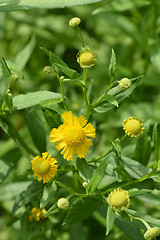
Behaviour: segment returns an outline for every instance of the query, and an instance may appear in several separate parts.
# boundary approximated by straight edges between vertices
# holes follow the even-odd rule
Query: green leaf
[[[7,63],[3,57],[2,56],[2,61],[7,71],[9,76],[11,76],[11,72],[10,68],[9,68]]]
[[[76,163],[78,170],[80,173],[80,174],[85,181],[88,182],[88,181],[91,177],[92,176],[92,172],[85,159],[79,158],[77,158]]]
[[[88,4],[99,2],[103,1],[101,0],[76,0],[78,1],[72,0],[44,0],[46,1],[42,0],[14,0],[14,2],[10,0],[2,0],[0,4],[0,11],[11,11],[22,10],[40,8],[61,8],[70,7],[72,6]]]
[[[35,201],[39,202],[42,196],[43,192],[43,190],[45,185],[41,182],[36,181],[32,183],[27,187],[26,191],[24,191],[18,195],[13,206],[12,213],[13,215],[20,207],[24,206],[29,203]]]
[[[42,122],[39,115],[35,112],[29,112],[29,108],[27,111],[26,109],[26,115],[25,115],[28,128],[33,141],[35,145],[39,151],[40,153],[45,152],[46,152],[46,135],[43,123]]]
[[[114,51],[112,48],[111,58],[109,66],[109,71],[110,85],[113,81],[116,69],[116,56]]]
[[[54,183],[52,178],[51,181],[46,184],[44,188],[43,193],[40,204],[40,208],[46,208],[44,207],[48,204],[48,200],[50,199],[48,199],[50,191],[52,188]]]
[[[153,128],[153,133],[152,137],[154,145],[155,153],[157,161],[160,160],[160,126],[156,123]]]
[[[151,145],[150,128],[150,122],[148,122],[148,126],[145,126],[145,130],[144,130],[143,134],[140,135],[138,139],[136,144],[135,155],[135,160],[146,166],[150,158],[151,151],[152,149],[151,150]]]
[[[113,139],[112,144],[116,151],[119,157],[121,156],[121,151],[122,151],[121,147],[121,143],[119,138],[118,138],[114,140]]]
[[[106,96],[105,94],[104,101],[106,100],[110,103],[116,106],[117,107],[119,107],[119,105],[115,97],[111,95],[107,94]]]
[[[104,159],[98,167],[93,174],[92,178],[91,178],[89,183],[88,188],[89,193],[93,193],[94,192],[101,181],[105,174],[106,169],[107,165],[109,162],[108,158],[106,162],[106,159]]]
[[[15,109],[19,109],[18,110],[27,108],[41,103],[46,100],[52,100],[52,98],[54,103],[55,99],[60,100],[61,98],[61,94],[52,92],[50,91],[36,91],[38,92],[33,92],[25,94],[21,94],[13,98],[13,105]]]
[[[2,158],[1,156],[0,163],[0,183],[2,183],[7,177],[11,171],[15,168],[18,161],[21,156],[21,153],[18,148],[15,148],[15,149],[8,151]]]
[[[66,75],[72,79],[81,78],[81,75],[76,71],[68,67],[66,63],[58,56],[54,53],[50,51],[46,50],[48,49],[41,48],[47,55],[49,58],[51,65],[56,66]]]
[[[9,91],[11,90],[7,90],[5,93],[4,97],[5,101],[6,104],[10,112],[14,111],[13,110],[13,97],[11,92]]]
[[[106,235],[108,235],[113,228],[114,226],[115,216],[115,212],[110,206],[109,204],[108,207],[106,219]]]
[[[69,223],[73,224],[74,223],[79,222],[85,219],[94,211],[100,206],[101,202],[101,201],[98,197],[92,196],[85,196],[83,197],[79,197],[75,199],[72,203],[72,204],[64,221],[63,225]]]
[[[36,39],[34,35],[29,42],[21,51],[21,52],[18,53],[14,59],[14,63],[18,66],[20,70],[23,70],[27,63],[29,59],[30,58],[33,51],[35,47],[36,41]]]
[[[43,109],[43,112],[46,120],[51,129],[54,128],[56,128],[60,126],[62,122],[61,120],[61,116],[55,111],[51,109]]]

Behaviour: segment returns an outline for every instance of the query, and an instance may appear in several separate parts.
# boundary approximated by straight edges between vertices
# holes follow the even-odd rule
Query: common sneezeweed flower
[[[151,228],[150,228],[145,232],[144,237],[145,239],[150,240],[154,239],[155,238],[160,235],[160,229],[157,227],[153,227]]]
[[[38,221],[45,220],[46,217],[43,215],[47,212],[46,209],[42,208],[44,209],[37,208],[39,207],[34,207],[32,210],[32,215],[29,216],[29,220],[32,221],[33,220]]]
[[[79,117],[73,116],[72,112],[70,111],[69,111],[62,114],[62,117],[64,121],[64,123],[57,128],[53,128],[50,134],[50,140],[51,142],[55,142],[58,144],[55,146],[58,151],[62,150],[61,153],[63,155],[64,159],[67,159],[67,161],[74,160],[74,155],[78,155],[81,158],[85,158],[85,157],[88,152],[89,148],[92,144],[92,139],[90,139],[95,137],[95,130],[94,126],[90,123],[87,124],[87,119],[82,115]]]
[[[89,68],[93,66],[96,60],[96,54],[88,47],[83,47],[85,48],[81,48],[83,49],[79,51],[77,55],[77,62],[79,63],[82,68]]]
[[[128,89],[131,85],[131,81],[127,78],[122,78],[119,82],[119,84],[120,88],[124,91]]]
[[[69,202],[67,198],[60,198],[57,202],[58,209],[59,208],[64,210],[68,209],[69,205]]]
[[[123,129],[124,129],[126,134],[129,136],[133,137],[137,137],[142,133],[143,133],[144,128],[144,124],[143,124],[142,120],[134,117],[130,117],[130,118],[127,119],[129,120],[124,120],[123,123]]]
[[[124,190],[120,188],[118,188],[114,190],[109,194],[108,198],[108,202],[111,207],[112,208],[116,211],[122,211],[129,207],[130,200],[129,198],[128,191]]]
[[[38,181],[41,181],[43,178],[43,183],[46,183],[50,181],[52,177],[53,179],[57,171],[58,165],[55,164],[57,163],[56,159],[51,157],[51,154],[48,155],[48,152],[44,152],[46,153],[42,153],[42,157],[38,156],[34,157],[32,161],[32,169],[34,173],[34,175],[38,177]]]
[[[77,26],[81,23],[81,19],[77,17],[74,17],[70,19],[69,24],[70,27],[75,27]]]

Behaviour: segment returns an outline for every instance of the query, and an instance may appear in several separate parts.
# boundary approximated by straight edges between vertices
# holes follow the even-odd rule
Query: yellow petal
[[[77,155],[81,158],[85,158],[85,157],[87,154],[89,150],[89,148],[92,144],[92,139],[85,138],[83,142],[84,143],[80,143],[76,145],[76,151]]]
[[[84,127],[85,135],[89,137],[94,138],[96,134],[95,135],[95,130],[94,126],[90,123],[89,123]]]
[[[72,124],[73,120],[73,116],[71,111],[67,111],[69,112],[66,112],[61,115],[65,123]]]
[[[66,143],[62,140],[60,141],[58,141],[56,146],[55,147],[58,151],[62,150],[65,146],[66,148]]]
[[[85,118],[82,114],[78,119],[80,124],[82,127],[86,125],[87,123],[87,121],[86,116]]]
[[[63,139],[63,132],[61,130],[54,128],[53,128],[50,134],[50,141],[53,142],[59,141]]]
[[[67,145],[61,152],[62,156],[63,154],[64,159],[67,159],[69,161],[70,160],[74,160],[74,147],[70,145]]]

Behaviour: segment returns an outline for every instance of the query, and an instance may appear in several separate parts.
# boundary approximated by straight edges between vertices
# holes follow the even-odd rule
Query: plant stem
[[[83,88],[83,94],[86,106],[86,118],[88,119],[90,114],[91,106],[90,108],[90,103],[87,92],[86,88],[86,84],[88,72],[88,69],[87,68],[83,68],[83,80],[85,84],[85,86]]]
[[[84,41],[82,33],[78,25],[77,27],[78,31],[80,35],[82,43],[82,47],[84,47]]]

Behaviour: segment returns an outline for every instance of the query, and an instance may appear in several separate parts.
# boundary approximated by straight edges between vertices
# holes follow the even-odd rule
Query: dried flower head
[[[114,190],[109,194],[108,199],[108,201],[110,205],[114,210],[119,211],[125,210],[125,209],[129,207],[130,200],[129,198],[128,191],[124,190],[120,188],[118,188]]]
[[[145,232],[144,237],[145,239],[150,240],[154,239],[155,238],[160,235],[160,229],[157,227],[153,227],[151,228],[150,228]]]
[[[127,78],[123,78],[119,81],[119,85],[121,89],[125,91],[126,90],[131,86],[131,81]]]
[[[44,220],[46,217],[43,215],[47,212],[46,209],[42,208],[44,209],[37,208],[39,207],[34,207],[32,210],[32,215],[29,216],[29,220],[32,221],[32,220],[39,221]]]
[[[57,171],[58,165],[55,164],[57,163],[56,159],[51,157],[51,154],[48,155],[48,152],[44,152],[46,153],[42,153],[42,157],[38,156],[34,157],[32,161],[32,169],[34,173],[34,175],[38,177],[38,181],[41,181],[43,178],[43,183],[46,183],[50,181],[55,175]]]
[[[75,27],[77,26],[81,23],[81,19],[77,17],[74,17],[70,19],[69,24],[70,27]]]
[[[93,66],[96,60],[96,55],[92,50],[91,51],[89,47],[84,47],[83,49],[78,52],[77,57],[77,61],[83,69],[84,68],[89,68]]]
[[[89,148],[92,144],[92,139],[90,139],[95,137],[95,130],[94,126],[90,123],[87,124],[87,119],[83,116],[82,115],[79,117],[73,116],[72,112],[70,111],[69,111],[62,114],[62,117],[64,121],[64,123],[57,128],[53,128],[50,134],[50,140],[51,142],[55,142],[58,144],[55,146],[58,150],[58,151],[62,150],[61,153],[65,159],[69,160],[67,161],[74,160],[74,155],[78,155],[81,158],[85,158],[85,157],[88,152]]]
[[[60,209],[64,209],[64,210],[68,209],[69,205],[69,202],[67,198],[61,198],[57,201],[57,205]]]
[[[123,123],[123,129],[126,131],[124,132],[128,134],[126,135],[133,137],[137,137],[142,133],[143,133],[144,128],[144,124],[143,124],[142,120],[134,117],[130,117],[130,118],[127,119],[129,120],[124,120]]]

